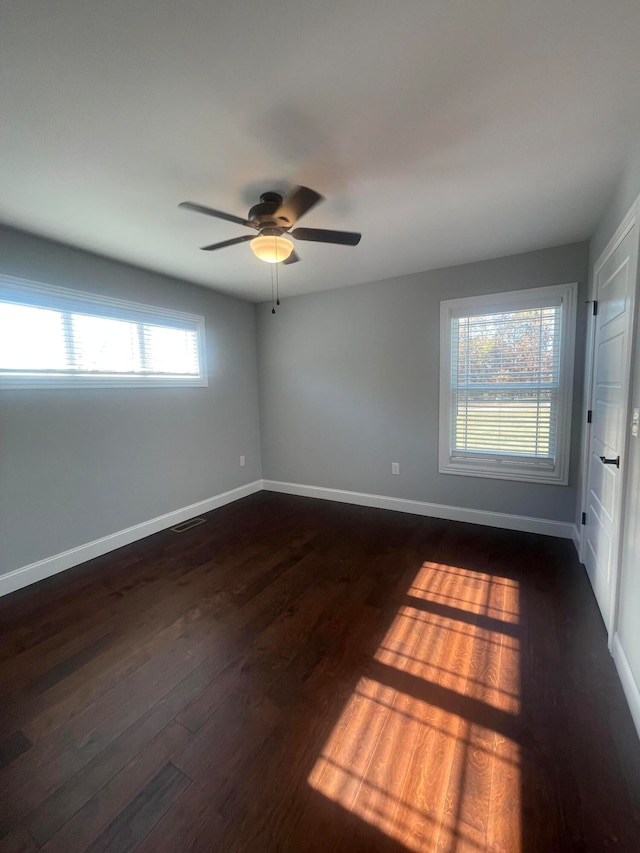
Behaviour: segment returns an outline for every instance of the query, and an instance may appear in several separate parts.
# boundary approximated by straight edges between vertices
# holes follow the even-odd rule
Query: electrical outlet
[[[246,456],[242,455],[240,457],[240,466],[243,467],[245,466],[245,457]]]
[[[399,462],[392,462],[392,475],[399,475],[400,473],[400,467]]]

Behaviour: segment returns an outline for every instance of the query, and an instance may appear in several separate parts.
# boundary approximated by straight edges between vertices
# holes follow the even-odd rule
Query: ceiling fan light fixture
[[[293,243],[286,238],[280,236],[270,235],[261,235],[250,241],[250,246],[255,256],[261,260],[270,263],[278,263],[287,259],[293,251],[294,247]]]

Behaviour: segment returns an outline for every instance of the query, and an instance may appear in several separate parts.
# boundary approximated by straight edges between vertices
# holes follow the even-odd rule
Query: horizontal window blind
[[[560,369],[561,303],[551,306],[451,317],[451,396],[450,439],[451,459],[482,459],[521,465],[553,468],[556,457]]]
[[[203,357],[203,320],[199,317],[76,292],[42,285],[31,287],[13,284],[0,289],[0,381],[19,386],[21,379],[42,384],[72,382],[119,385],[166,384],[206,384]]]

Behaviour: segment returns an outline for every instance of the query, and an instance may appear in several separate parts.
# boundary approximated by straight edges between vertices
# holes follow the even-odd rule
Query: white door
[[[621,516],[621,508],[630,370],[630,354],[637,261],[638,238],[637,225],[634,225],[624,239],[597,270],[594,297],[597,301],[591,405],[592,425],[590,438],[585,527],[582,552],[587,571],[607,629],[611,628],[616,577]]]

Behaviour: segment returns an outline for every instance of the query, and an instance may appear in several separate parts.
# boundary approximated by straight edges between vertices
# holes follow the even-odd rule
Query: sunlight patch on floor
[[[520,710],[519,667],[520,626],[518,584],[508,578],[435,563],[424,563],[409,588],[385,637],[363,673],[308,779],[310,786],[412,851],[520,850],[520,797],[518,715]]]

